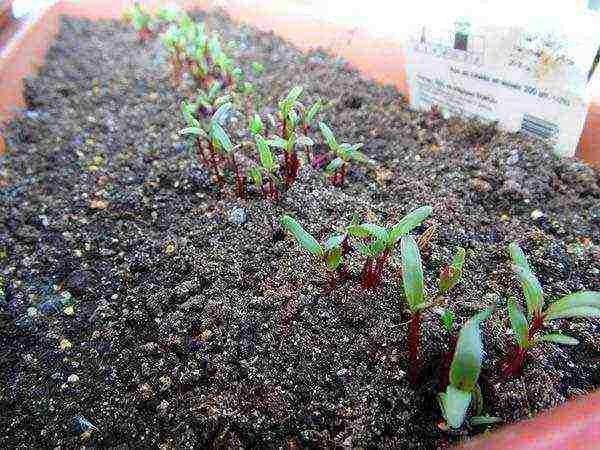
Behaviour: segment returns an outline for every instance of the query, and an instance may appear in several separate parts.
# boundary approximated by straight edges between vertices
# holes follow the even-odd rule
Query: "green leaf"
[[[561,310],[545,316],[546,319],[551,320],[561,318],[596,318],[600,317],[600,308],[589,306],[580,306],[578,307],[574,307]]]
[[[252,179],[253,183],[260,189],[263,183],[263,178],[259,168],[255,167],[250,167],[247,171],[248,176]]]
[[[416,311],[424,300],[423,273],[421,258],[418,246],[414,238],[407,235],[402,238],[401,243],[402,274],[404,290],[411,311]]]
[[[533,273],[529,265],[526,257],[524,253],[517,243],[518,242],[511,242],[509,245],[509,251],[513,264],[522,268],[532,273]]]
[[[350,236],[360,238],[371,236],[370,232],[366,229],[360,225],[354,224],[347,226],[346,231]]]
[[[303,87],[301,86],[296,86],[291,89],[286,98],[286,101],[291,105],[295,104],[295,103],[303,92]]]
[[[264,65],[258,62],[254,61],[251,64],[251,69],[253,73],[255,76],[259,76],[264,70],[265,69]]]
[[[249,128],[252,136],[254,136],[261,133],[264,129],[264,125],[259,115],[258,114],[254,114],[254,116],[250,119]]]
[[[212,101],[217,95],[220,91],[222,87],[222,84],[218,81],[213,81],[210,86],[207,94],[208,98]]]
[[[342,256],[342,251],[340,247],[336,247],[330,249],[325,252],[325,262],[328,269],[333,271],[337,270],[341,262]]]
[[[257,134],[255,137],[255,140],[259,154],[260,161],[262,166],[270,172],[273,171],[276,165],[274,158],[267,142],[261,135]]]
[[[364,256],[368,258],[373,256],[370,246],[365,244],[361,242],[357,242],[356,245],[359,252]]]
[[[339,235],[334,235],[330,237],[326,240],[324,244],[325,250],[329,250],[340,247],[346,236],[345,234],[337,234]]]
[[[568,295],[553,303],[548,307],[544,315],[549,319],[555,318],[554,315],[569,309],[579,307],[591,307],[600,309],[600,292],[590,291],[580,291]]]
[[[213,103],[216,108],[217,108],[226,103],[230,102],[231,98],[231,97],[229,94],[218,97]]]
[[[342,159],[338,157],[331,161],[325,168],[325,172],[330,175],[334,174],[339,168],[341,168],[344,163]]]
[[[499,417],[487,416],[476,416],[469,419],[469,424],[472,426],[477,426],[495,424],[503,421],[503,419]]]
[[[304,135],[297,135],[297,142],[302,145],[308,146],[312,146],[314,145],[314,141],[309,137]]]
[[[491,315],[493,309],[489,308],[471,318],[462,328],[460,332],[450,370],[450,384],[460,390],[471,392],[475,388],[480,373],[483,356],[483,345],[479,325]]]
[[[350,154],[350,158],[359,163],[366,164],[370,162],[368,158],[367,158],[365,154],[359,151],[351,151]]]
[[[450,289],[454,287],[462,278],[464,264],[466,252],[464,248],[458,247],[452,261],[451,265],[442,270],[438,284],[438,290],[441,295],[445,294]]]
[[[360,225],[352,227],[353,235],[358,237],[359,236],[364,237],[371,236],[379,240],[386,242],[388,233],[385,228],[375,224],[369,223],[364,223]]]
[[[231,109],[232,105],[232,103],[228,102],[229,103],[225,103],[218,107],[218,108],[214,113],[211,119],[211,122],[215,122],[222,123],[225,115]]]
[[[528,340],[528,332],[529,326],[527,320],[525,316],[518,306],[514,298],[510,298],[507,303],[508,307],[508,312],[511,326],[515,334],[515,338],[518,344],[522,348],[527,348],[529,343]]]
[[[281,219],[282,226],[294,236],[300,245],[306,249],[315,256],[324,256],[324,251],[316,239],[304,230],[300,224],[291,217],[285,214]]]
[[[407,234],[420,224],[432,214],[433,210],[431,206],[422,206],[412,211],[405,216],[395,225],[391,229],[389,233],[389,240],[388,244],[390,247],[394,245],[399,238]]]
[[[178,132],[182,135],[189,135],[202,136],[206,136],[206,133],[201,129],[197,127],[189,127],[183,129]]]
[[[542,287],[536,277],[528,270],[514,264],[512,268],[518,277],[527,303],[527,313],[528,320],[531,320],[534,316],[541,315],[542,310],[544,303]]]
[[[440,320],[446,331],[451,332],[452,330],[455,317],[454,313],[450,310],[446,309],[442,314],[440,317]]]
[[[376,240],[370,244],[371,254],[376,255],[380,254],[386,247],[386,242],[383,240],[378,240],[380,239]]]
[[[451,385],[449,385],[444,393],[439,394],[438,399],[443,416],[450,427],[456,429],[461,427],[464,422],[472,397],[471,392],[458,389]]]
[[[308,110],[305,117],[305,121],[307,125],[313,124],[312,123],[316,115],[320,110],[322,106],[320,100],[317,100]]]
[[[268,141],[269,146],[286,150],[288,146],[288,141],[278,136],[272,136]]]
[[[213,122],[212,125],[212,131],[211,129],[213,139],[217,141],[223,150],[228,153],[232,151],[233,146],[229,137],[222,127],[220,126],[218,122]]]
[[[332,151],[337,151],[339,146],[338,145],[334,135],[330,128],[323,122],[319,122],[319,127],[324,138],[327,144]]]
[[[541,341],[545,341],[552,342],[564,345],[578,345],[579,341],[576,339],[569,336],[564,335],[560,334],[547,334],[535,339],[535,342]]]

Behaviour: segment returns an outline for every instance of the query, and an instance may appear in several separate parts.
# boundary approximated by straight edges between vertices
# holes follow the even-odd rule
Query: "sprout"
[[[470,419],[471,425],[495,423],[502,420],[496,417],[480,416],[483,407],[481,393],[478,382],[484,354],[479,325],[491,315],[493,310],[489,308],[472,317],[462,328],[459,334],[450,369],[449,385],[446,387],[446,391],[438,394],[438,400],[442,414],[449,427],[456,429],[462,426],[466,418],[467,412],[471,403],[475,402],[476,417]]]
[[[332,184],[336,186],[342,186],[349,167],[352,162],[357,162],[363,164],[369,164],[369,159],[359,150],[365,145],[361,143],[355,144],[347,144],[349,143],[338,144],[336,139],[332,131],[324,122],[320,122],[319,126],[326,143],[329,148],[336,156],[325,168],[326,173],[331,177]]]
[[[428,298],[425,293],[424,284],[424,278],[421,257],[418,245],[415,239],[410,235],[406,234],[401,238],[402,282],[411,317],[408,339],[409,365],[409,377],[412,383],[416,382],[417,374],[420,365],[419,356],[419,351],[421,331],[422,312],[438,303],[443,297],[447,290],[441,291],[438,287],[438,290],[432,298]],[[457,253],[464,254],[464,250],[459,248]],[[459,269],[462,274],[462,264]],[[449,326],[451,328],[452,322],[451,320]]]
[[[135,2],[130,12],[129,11],[128,17],[137,33],[140,40],[143,41],[148,38],[153,34],[150,29],[151,17],[142,7],[139,2]]]
[[[255,133],[254,138],[256,147],[259,154],[260,167],[255,167],[251,168],[248,174],[252,179],[255,185],[262,191],[263,175],[264,173],[268,179],[268,189],[265,195],[269,198],[274,201],[279,198],[279,192],[276,187],[279,181],[279,177],[277,176],[278,164],[269,147],[269,143],[260,133]]]
[[[259,76],[263,73],[265,69],[264,65],[258,62],[254,61],[251,64],[251,69],[253,73],[255,76]]]
[[[387,229],[375,224],[367,223],[350,226],[348,230],[349,235],[360,240],[357,244],[359,252],[366,258],[361,275],[361,285],[366,289],[377,287],[383,278],[383,273],[388,262],[390,256],[393,252],[396,244],[400,237],[407,234],[420,224],[432,214],[432,206],[423,206],[412,211],[397,223]]]
[[[578,340],[562,334],[549,333],[536,336],[543,328],[544,323],[551,320],[567,318],[595,318],[600,317],[600,292],[590,291],[581,291],[567,295],[551,304],[548,308],[544,309],[544,297],[542,287],[532,271],[524,253],[515,241],[509,245],[509,251],[513,264],[512,268],[519,280],[525,298],[527,309],[527,316],[523,313],[514,298],[508,299],[507,306],[511,327],[514,333],[516,342],[513,352],[507,358],[503,365],[503,371],[508,376],[516,376],[521,372],[529,349],[543,342],[552,342],[564,345],[578,345]]]
[[[323,263],[329,275],[329,283],[330,289],[334,289],[336,285],[337,279],[336,274],[343,277],[344,271],[342,261],[345,254],[345,248],[344,244],[347,238],[346,233],[332,235],[321,244],[311,235],[303,229],[301,225],[294,219],[288,215],[284,215],[281,219],[282,226],[292,234],[301,247],[307,250],[319,261]]]

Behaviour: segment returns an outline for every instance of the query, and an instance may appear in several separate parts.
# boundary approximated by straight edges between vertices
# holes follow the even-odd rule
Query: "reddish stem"
[[[412,314],[409,330],[408,341],[409,363],[409,380],[412,384],[416,383],[420,363],[419,358],[420,328],[421,330],[421,313],[418,311]]]
[[[522,372],[527,355],[527,350],[518,344],[514,344],[513,348],[501,366],[503,373],[510,378],[518,376]],[[529,341],[533,340],[534,336],[543,326],[544,316],[541,314],[536,314],[534,317],[532,322],[529,327],[527,339]]]
[[[363,266],[360,277],[361,281],[361,285],[364,289],[369,289],[372,285],[373,272],[372,269],[373,262],[372,258],[367,258]]]
[[[236,187],[237,193],[240,198],[244,198],[245,196],[245,191],[244,180],[240,175],[238,166],[235,160],[235,157],[232,151],[231,155],[231,159],[236,179]]]

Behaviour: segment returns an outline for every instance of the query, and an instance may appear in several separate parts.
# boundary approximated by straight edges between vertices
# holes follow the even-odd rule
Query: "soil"
[[[422,346],[424,364],[417,387],[407,382],[407,318],[399,281],[389,269],[380,289],[364,292],[358,281],[362,259],[354,253],[349,266],[353,277],[329,293],[322,269],[274,224],[282,213],[291,214],[320,239],[349,222],[353,212],[386,225],[419,205],[432,204],[435,213],[416,233],[437,224],[426,265],[427,284],[433,292],[437,275],[459,245],[468,249],[464,280],[446,296],[459,325],[487,305],[498,309],[482,328],[486,355],[481,381],[486,414],[502,417],[506,423],[520,420],[600,387],[600,320],[555,321],[549,327],[580,339],[578,347],[545,344],[533,350],[521,377],[507,381],[497,368],[512,344],[505,307],[508,296],[523,297],[510,270],[506,248],[510,240],[519,240],[545,289],[547,302],[578,289],[600,290],[600,174],[579,161],[554,158],[546,145],[526,136],[498,131],[494,126],[456,119],[446,120],[410,110],[396,90],[363,79],[348,64],[320,50],[305,54],[274,35],[233,23],[218,12],[205,17],[209,27],[237,45],[230,52],[257,88],[251,103],[263,115],[295,85],[304,85],[307,104],[320,96],[327,104],[322,116],[343,142],[363,142],[375,168],[352,168],[345,187],[332,187],[322,171],[304,165],[294,186],[275,204],[253,193],[245,200],[236,199],[233,185],[220,194],[177,131],[183,127],[178,104],[186,95],[185,87],[173,88],[163,50],[157,40],[139,43],[133,30],[118,23],[63,19],[61,31],[37,77],[27,83],[28,110],[5,127],[8,154],[2,157],[0,177],[0,254],[5,297],[0,308],[0,411],[0,448],[72,448],[83,446],[142,448],[443,448],[485,430],[485,426],[455,434],[442,431],[436,399],[438,366],[450,341],[434,312],[425,313]],[[243,137],[244,109],[230,117],[228,128],[232,136]],[[98,428],[81,437],[78,415]],[[249,68],[252,61],[263,63],[266,72],[256,77]]]

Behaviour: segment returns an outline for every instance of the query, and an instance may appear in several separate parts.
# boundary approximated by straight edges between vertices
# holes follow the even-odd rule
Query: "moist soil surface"
[[[486,355],[481,380],[486,414],[500,417],[507,423],[521,420],[600,387],[600,322],[596,320],[555,321],[546,328],[576,337],[581,343],[573,347],[546,344],[532,350],[522,376],[507,380],[497,368],[513,344],[506,312],[507,297],[523,298],[509,265],[507,243],[518,239],[544,287],[547,301],[582,288],[600,290],[600,175],[580,161],[554,158],[546,145],[526,136],[497,131],[494,126],[411,111],[394,89],[365,80],[343,61],[316,50],[306,55],[273,34],[234,24],[219,12],[205,17],[209,30],[218,30],[257,91],[228,120],[227,128],[235,140],[243,138],[247,110],[266,115],[294,85],[303,85],[306,105],[320,96],[327,106],[319,117],[330,125],[341,142],[362,142],[374,166],[351,169],[345,187],[333,187],[323,172],[304,165],[294,186],[275,204],[252,191],[244,201],[237,198],[232,185],[220,193],[178,132],[184,125],[179,109],[181,99],[193,99],[189,83],[174,88],[165,55],[157,39],[139,43],[134,31],[119,23],[66,19],[39,75],[27,83],[28,109],[5,128],[8,152],[1,160],[0,254],[4,289],[0,321],[0,448],[71,448],[81,446],[144,448],[443,448],[486,430],[482,427],[451,433],[441,430],[437,402],[439,362],[450,341],[434,310],[425,314],[422,341],[423,364],[417,385],[408,382],[406,345],[408,318],[394,259],[379,289],[364,292],[358,281],[363,259],[356,252],[351,255],[351,278],[329,293],[323,269],[276,226],[279,215],[289,213],[320,239],[348,223],[353,215],[388,225],[419,205],[431,204],[435,212],[414,234],[438,225],[425,258],[426,285],[432,293],[439,273],[458,245],[468,249],[464,279],[445,298],[459,325],[486,306],[498,309],[482,328]],[[98,427],[83,437],[78,415]],[[259,77],[251,72],[251,61],[263,63],[265,70]],[[315,152],[324,150],[319,137]]]

